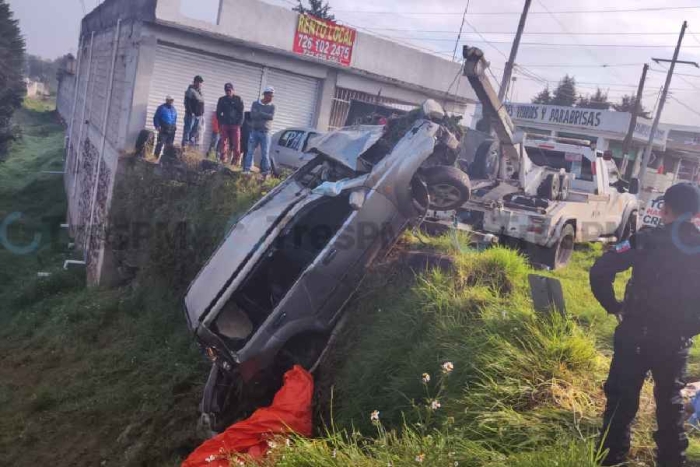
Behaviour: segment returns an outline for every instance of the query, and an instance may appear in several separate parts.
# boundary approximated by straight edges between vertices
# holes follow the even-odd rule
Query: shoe
[[[249,176],[252,175],[251,171],[249,170],[244,170],[241,172],[242,174],[243,175]]]

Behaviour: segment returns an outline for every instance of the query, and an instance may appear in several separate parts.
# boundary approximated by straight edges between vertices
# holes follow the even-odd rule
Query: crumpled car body
[[[383,133],[383,127],[355,127],[338,130],[317,138],[310,149],[316,156],[252,207],[231,229],[223,242],[191,284],[184,301],[188,325],[214,364],[202,403],[202,412],[211,414],[223,409],[222,379],[239,386],[249,384],[271,367],[285,346],[313,341],[316,336],[328,336],[340,317],[344,306],[361,282],[371,262],[392,246],[411,221],[420,215],[422,207],[415,201],[421,188],[413,176],[441,144],[451,144],[454,137],[436,122],[419,118],[393,147],[383,149],[378,143]]]

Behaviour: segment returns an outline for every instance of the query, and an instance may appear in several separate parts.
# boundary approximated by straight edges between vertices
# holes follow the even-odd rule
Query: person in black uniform
[[[688,442],[684,427],[682,390],[685,385],[685,375],[689,351],[692,344],[691,338],[700,333],[700,231],[692,222],[692,217],[700,213],[700,190],[692,184],[682,183],[672,187],[665,193],[662,214],[663,227],[641,230],[628,240],[618,244],[599,259],[590,271],[590,283],[595,297],[608,312],[618,316],[621,322],[615,331],[613,357],[608,378],[604,386],[607,401],[601,435],[602,448],[608,451],[602,465],[609,466],[624,463],[630,447],[631,425],[638,409],[640,392],[648,371],[653,375],[658,430],[654,436],[657,446],[658,467],[675,467],[684,465]],[[632,268],[632,277],[627,286],[624,302],[619,302],[616,298],[613,286],[616,274]]]

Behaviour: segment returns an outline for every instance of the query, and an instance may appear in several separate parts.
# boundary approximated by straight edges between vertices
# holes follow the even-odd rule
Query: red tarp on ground
[[[279,435],[294,433],[308,437],[312,436],[312,401],[314,384],[312,376],[298,364],[284,375],[284,386],[278,391],[270,407],[258,409],[249,419],[236,423],[217,436],[206,441],[183,462],[182,467],[230,467],[229,458],[236,453],[246,454],[256,458],[262,457],[268,449],[267,440]]]

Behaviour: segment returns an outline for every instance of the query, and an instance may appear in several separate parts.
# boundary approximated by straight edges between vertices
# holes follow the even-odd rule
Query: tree
[[[308,8],[303,5],[302,0],[298,0],[298,5],[292,9],[302,14],[307,14],[314,17],[325,20],[331,21],[335,21],[335,17],[330,12],[331,8],[327,1],[324,5],[323,0],[308,0],[309,6]]]
[[[18,23],[5,0],[0,0],[0,123],[0,159],[3,159],[7,152],[9,142],[15,139],[11,124],[11,118],[15,110],[21,106],[26,93],[26,86],[23,79],[25,44],[24,40],[20,33],[20,29]]]
[[[552,100],[552,96],[548,86],[544,89],[533,98],[532,103],[537,104],[543,104],[545,105],[550,104],[551,100]]]
[[[556,89],[554,90],[553,97],[550,103],[551,105],[568,106],[572,106],[576,103],[577,97],[575,77],[571,77],[567,74],[559,82]]]
[[[636,102],[636,95],[625,95],[621,98],[621,102],[618,104],[612,104],[613,109],[619,112],[627,112],[632,113],[634,110]],[[645,118],[651,118],[651,114],[640,105],[640,111],[637,115]]]
[[[603,110],[608,110],[612,104],[608,100],[608,94],[603,92],[599,87],[596,91],[592,96],[580,96],[579,101],[577,106],[583,108]]]

